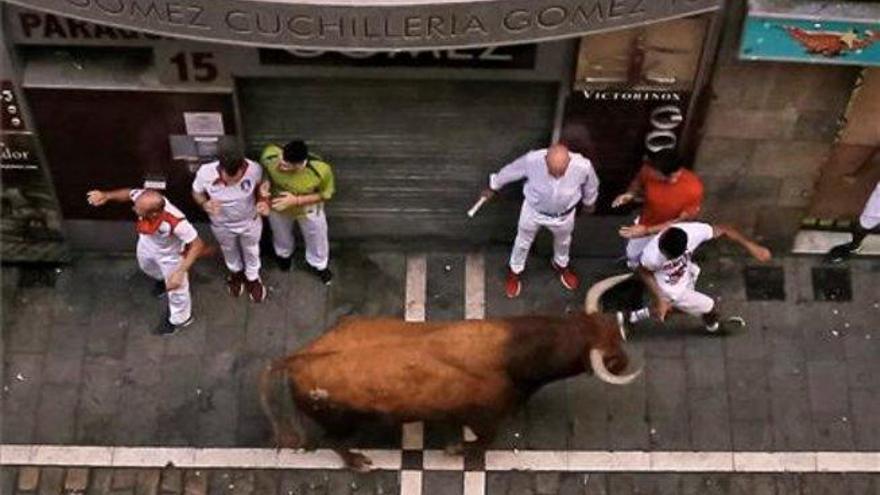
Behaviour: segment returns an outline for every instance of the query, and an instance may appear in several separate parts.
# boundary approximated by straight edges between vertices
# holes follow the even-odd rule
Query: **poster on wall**
[[[740,50],[740,58],[747,60],[766,60],[868,66],[880,66],[880,22],[826,21],[751,16],[746,19]]]
[[[67,253],[61,230],[61,214],[52,188],[42,168],[37,152],[36,136],[28,130],[19,110],[19,104],[11,81],[0,81],[0,90],[2,94],[2,117],[3,127],[0,136],[0,180],[2,184],[2,204],[0,208],[0,259],[5,262],[64,262]]]

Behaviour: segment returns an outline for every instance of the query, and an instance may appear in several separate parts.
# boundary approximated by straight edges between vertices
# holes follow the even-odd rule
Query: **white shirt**
[[[580,201],[587,206],[593,205],[598,197],[599,182],[590,160],[577,153],[569,152],[571,159],[564,175],[559,178],[551,176],[548,171],[545,159],[548,150],[542,149],[529,152],[505,166],[497,173],[490,175],[489,185],[492,190],[498,190],[508,184],[523,179],[527,180],[523,190],[526,202],[539,213],[558,215],[571,210]]]
[[[687,235],[687,246],[685,252],[680,256],[674,259],[669,259],[659,250],[659,240],[662,233],[655,235],[645,247],[641,255],[640,264],[647,269],[653,272],[656,280],[661,289],[667,294],[676,294],[686,289],[691,273],[692,256],[697,247],[704,242],[714,238],[714,229],[710,224],[695,222],[675,223],[672,227],[682,229]]]
[[[157,219],[151,221],[142,218],[138,220],[137,228],[139,236],[138,249],[161,257],[166,256],[177,257],[184,249],[185,245],[191,243],[198,237],[198,233],[182,212],[165,198],[165,205],[164,210]],[[140,189],[131,189],[130,194],[132,201],[136,200],[144,190]]]
[[[192,185],[193,191],[199,193],[208,195],[210,199],[219,202],[220,208],[218,214],[210,216],[212,223],[226,227],[232,230],[239,228],[245,228],[257,217],[256,202],[256,191],[262,179],[263,174],[261,165],[246,159],[246,169],[241,179],[236,184],[228,184],[223,181],[220,174],[218,161],[211,162],[203,165],[198,170]]]
[[[880,226],[880,182],[879,180],[876,186],[869,198],[860,217],[860,225],[867,230],[870,230]]]

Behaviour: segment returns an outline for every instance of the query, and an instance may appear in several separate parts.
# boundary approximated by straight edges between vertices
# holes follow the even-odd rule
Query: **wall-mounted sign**
[[[741,58],[749,60],[769,60],[817,63],[821,64],[880,65],[880,22],[823,21],[807,19],[789,19],[774,17],[748,17],[745,23],[740,52]]]
[[[184,121],[187,134],[193,136],[219,136],[224,134],[223,115],[219,112],[184,112]]]
[[[20,169],[25,170],[39,170],[39,159],[37,153],[37,148],[34,136],[30,133],[7,133],[5,132],[0,135],[0,167],[4,170]]]
[[[12,82],[8,80],[2,80],[0,83],[0,103],[2,103],[2,107],[0,107],[0,122],[4,131],[26,131],[27,129]]]
[[[534,69],[537,45],[532,44],[468,49],[388,51],[347,52],[298,49],[283,50],[277,49],[259,49],[260,63],[267,65],[325,65],[340,66],[385,67],[401,66],[408,67],[434,67],[496,69]]]
[[[392,3],[380,0],[341,3],[337,1],[284,2],[264,0],[74,0],[6,0],[11,3],[72,18],[120,28],[176,37],[250,45],[346,50],[369,49],[450,48],[497,45],[573,37],[595,31],[634,26],[716,10],[723,4],[721,0],[485,0]],[[45,25],[31,27],[32,32],[47,29]],[[72,26],[64,26],[66,34],[70,35]],[[78,36],[85,37],[84,28],[79,28]]]

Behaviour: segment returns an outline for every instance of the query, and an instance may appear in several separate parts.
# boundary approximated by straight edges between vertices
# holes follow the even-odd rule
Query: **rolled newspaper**
[[[468,217],[473,218],[479,210],[489,199],[481,196],[470,209],[467,213]]]

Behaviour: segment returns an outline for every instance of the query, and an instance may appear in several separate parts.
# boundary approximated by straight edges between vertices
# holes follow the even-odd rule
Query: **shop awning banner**
[[[865,66],[880,66],[880,22],[830,21],[811,19],[792,19],[776,17],[750,17],[746,19],[740,50],[741,58],[747,60],[763,60],[804,62],[822,64],[843,64]]]
[[[3,0],[21,6],[53,13],[63,16],[121,28],[183,38],[261,46],[347,50],[460,48],[532,42],[572,37],[587,33],[635,26],[717,10],[723,0],[492,0],[452,2],[401,1],[319,2],[312,0],[303,3],[255,0]]]

